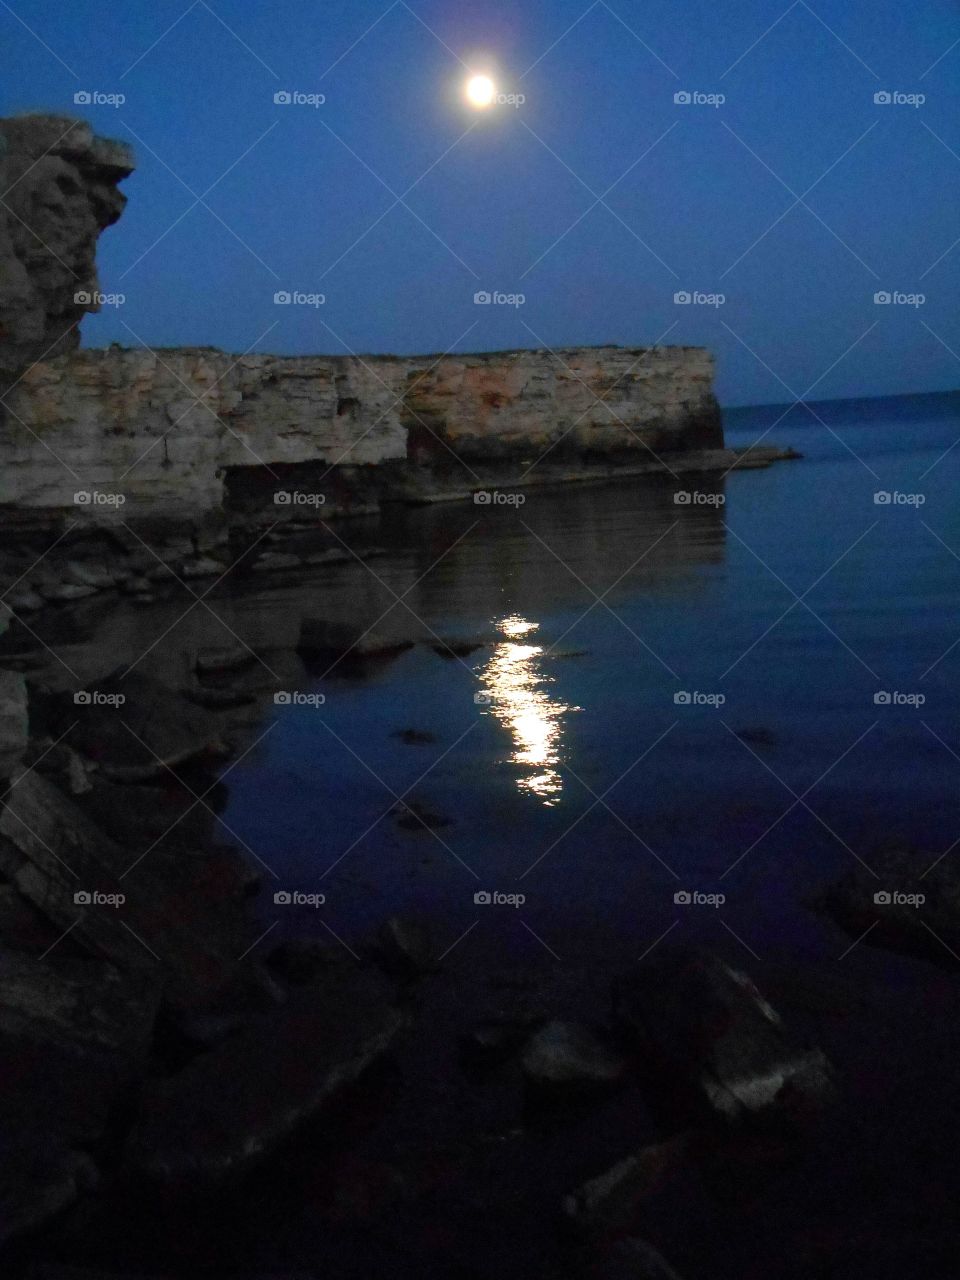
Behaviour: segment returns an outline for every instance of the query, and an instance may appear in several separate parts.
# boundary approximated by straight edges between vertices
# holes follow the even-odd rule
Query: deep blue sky
[[[132,140],[140,165],[127,184],[128,211],[100,242],[102,288],[125,294],[126,302],[84,322],[85,344],[213,345],[285,352],[413,352],[612,342],[706,344],[717,352],[724,403],[783,401],[811,390],[812,399],[960,386],[960,244],[960,136],[958,95],[960,8],[951,0],[910,8],[898,0],[797,1],[625,0],[517,0],[501,3],[279,0],[150,0],[14,0],[0,3],[0,112],[46,109],[82,114],[102,133]],[[467,72],[458,59],[477,69],[495,68],[502,91],[525,93],[526,103],[472,114],[459,98]],[[323,308],[274,306],[279,289],[325,293]],[[523,307],[473,305],[479,289],[524,293]],[[73,106],[77,89],[127,95],[124,106]],[[723,307],[674,305],[679,289],[726,294]],[[922,307],[874,305],[875,290],[926,294]],[[278,89],[327,96],[323,107],[274,105]],[[674,104],[680,90],[725,94],[722,107]],[[880,90],[926,94],[923,106],[873,104]],[[434,165],[410,195],[355,245],[395,198]],[[808,197],[767,231],[792,202],[800,195],[830,169]],[[585,211],[607,190],[660,137],[599,206]],[[206,203],[185,211],[215,182]]]

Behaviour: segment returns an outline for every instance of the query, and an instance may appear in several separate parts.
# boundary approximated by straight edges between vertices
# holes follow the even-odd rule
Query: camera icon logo
[[[673,702],[677,705],[689,705],[691,702],[691,694],[687,691],[679,691],[674,694]]]
[[[289,905],[292,901],[292,896],[289,891],[281,890],[275,892],[273,896],[274,903],[278,905]]]
[[[275,304],[280,305],[290,305],[292,301],[292,294],[288,291],[281,290],[275,292],[273,299]]]
[[[89,491],[75,491],[73,495],[73,502],[77,505],[88,505],[91,501],[91,495]]]
[[[879,691],[874,694],[873,700],[875,705],[890,705],[892,700],[891,695],[888,691]]]
[[[677,491],[674,495],[674,503],[678,505],[691,505],[691,495],[689,491]]]
[[[74,294],[74,302],[76,305],[89,306],[93,301],[92,294],[86,290],[77,290]]]
[[[287,691],[278,691],[274,693],[273,700],[275,705],[289,705],[292,701],[291,693]]]
[[[90,905],[92,901],[92,894],[88,891],[76,891],[73,896],[73,900],[76,905]]]
[[[274,93],[273,98],[274,103],[278,105],[289,105],[292,101],[292,94],[288,91],[278,91]]]
[[[874,903],[878,905],[889,905],[891,902],[891,895],[889,891],[878,891],[874,893],[873,898]]]
[[[874,93],[873,98],[874,105],[887,105],[891,103],[892,99],[891,93],[888,91],[879,91]]]
[[[74,103],[78,105],[89,105],[92,101],[92,94],[88,91],[77,91],[73,96]]]
[[[476,905],[489,905],[492,900],[491,895],[489,891],[479,891],[474,894],[473,900]]]
[[[675,104],[684,105],[689,105],[692,100],[690,91],[678,91],[674,93],[673,100]]]
[[[674,303],[678,305],[689,305],[692,301],[692,296],[690,292],[685,290],[681,290],[674,293],[673,298]]]
[[[274,501],[275,505],[290,505],[292,500],[290,491],[278,491],[274,493]]]
[[[888,491],[879,491],[874,494],[874,503],[878,505],[889,505],[891,502],[891,493]]]
[[[489,505],[492,501],[492,494],[488,491],[478,491],[473,494],[474,503],[478,505]]]
[[[875,305],[889,305],[892,301],[892,294],[888,291],[882,290],[874,293],[873,299]]]
[[[479,691],[474,694],[473,699],[474,703],[479,706],[489,706],[492,702],[492,695],[484,691]]]
[[[489,305],[492,301],[492,295],[486,290],[476,291],[473,297],[474,304],[479,305]]]
[[[76,691],[73,696],[73,700],[76,705],[91,705],[92,699],[90,692],[86,691]]]
[[[689,905],[692,900],[690,892],[681,890],[674,893],[673,900],[675,904],[682,905]]]

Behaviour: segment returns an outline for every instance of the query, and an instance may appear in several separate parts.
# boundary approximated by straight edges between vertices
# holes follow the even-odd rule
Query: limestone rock
[[[731,1121],[778,1109],[802,1108],[832,1100],[835,1090],[831,1068],[820,1050],[799,1045],[790,1038],[778,1013],[762,997],[748,977],[708,952],[665,948],[614,983],[614,1009],[618,1022],[645,1055],[647,1066],[659,1073],[665,1084],[687,1091],[691,1103],[704,1105],[716,1115]]]
[[[150,1180],[179,1190],[210,1189],[242,1175],[309,1119],[384,1052],[403,1021],[376,975],[360,970],[335,972],[326,986],[297,989],[286,1008],[261,1019],[223,1045],[198,1058],[158,1089],[129,1139],[126,1161],[131,1171]]]

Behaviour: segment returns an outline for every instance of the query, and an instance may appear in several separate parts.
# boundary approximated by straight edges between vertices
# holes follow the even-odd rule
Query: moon
[[[479,74],[471,77],[466,84],[465,91],[466,97],[470,105],[478,109],[485,109],[493,104],[496,94],[496,86],[489,76]]]

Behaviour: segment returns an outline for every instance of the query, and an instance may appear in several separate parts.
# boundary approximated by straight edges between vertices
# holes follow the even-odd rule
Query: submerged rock
[[[677,1083],[693,1103],[705,1104],[716,1115],[731,1121],[797,1104],[824,1103],[835,1093],[832,1071],[821,1050],[799,1046],[791,1040],[778,1014],[761,996],[747,975],[708,953],[679,949],[662,951],[638,966],[614,984],[614,1011],[619,1024],[645,1054],[649,1066],[671,1087]]]
[[[404,1020],[390,998],[382,977],[359,969],[335,971],[328,983],[295,991],[287,1007],[260,1019],[159,1086],[132,1132],[125,1152],[129,1171],[156,1183],[182,1191],[211,1189],[244,1174],[307,1121],[386,1050]]]
[[[620,1080],[626,1072],[626,1060],[603,1042],[588,1028],[576,1023],[554,1020],[539,1029],[530,1039],[523,1051],[521,1065],[528,1083],[546,1089],[607,1086]]]
[[[353,624],[337,622],[317,617],[308,616],[301,620],[298,650],[301,654],[310,657],[348,656],[358,659],[392,655],[411,647],[412,642],[387,637],[374,630],[369,630]]]
[[[960,873],[952,856],[941,857],[902,845],[869,853],[865,858],[871,870],[857,866],[815,897],[812,906],[835,921],[854,940],[932,962],[953,972],[960,968]]]

